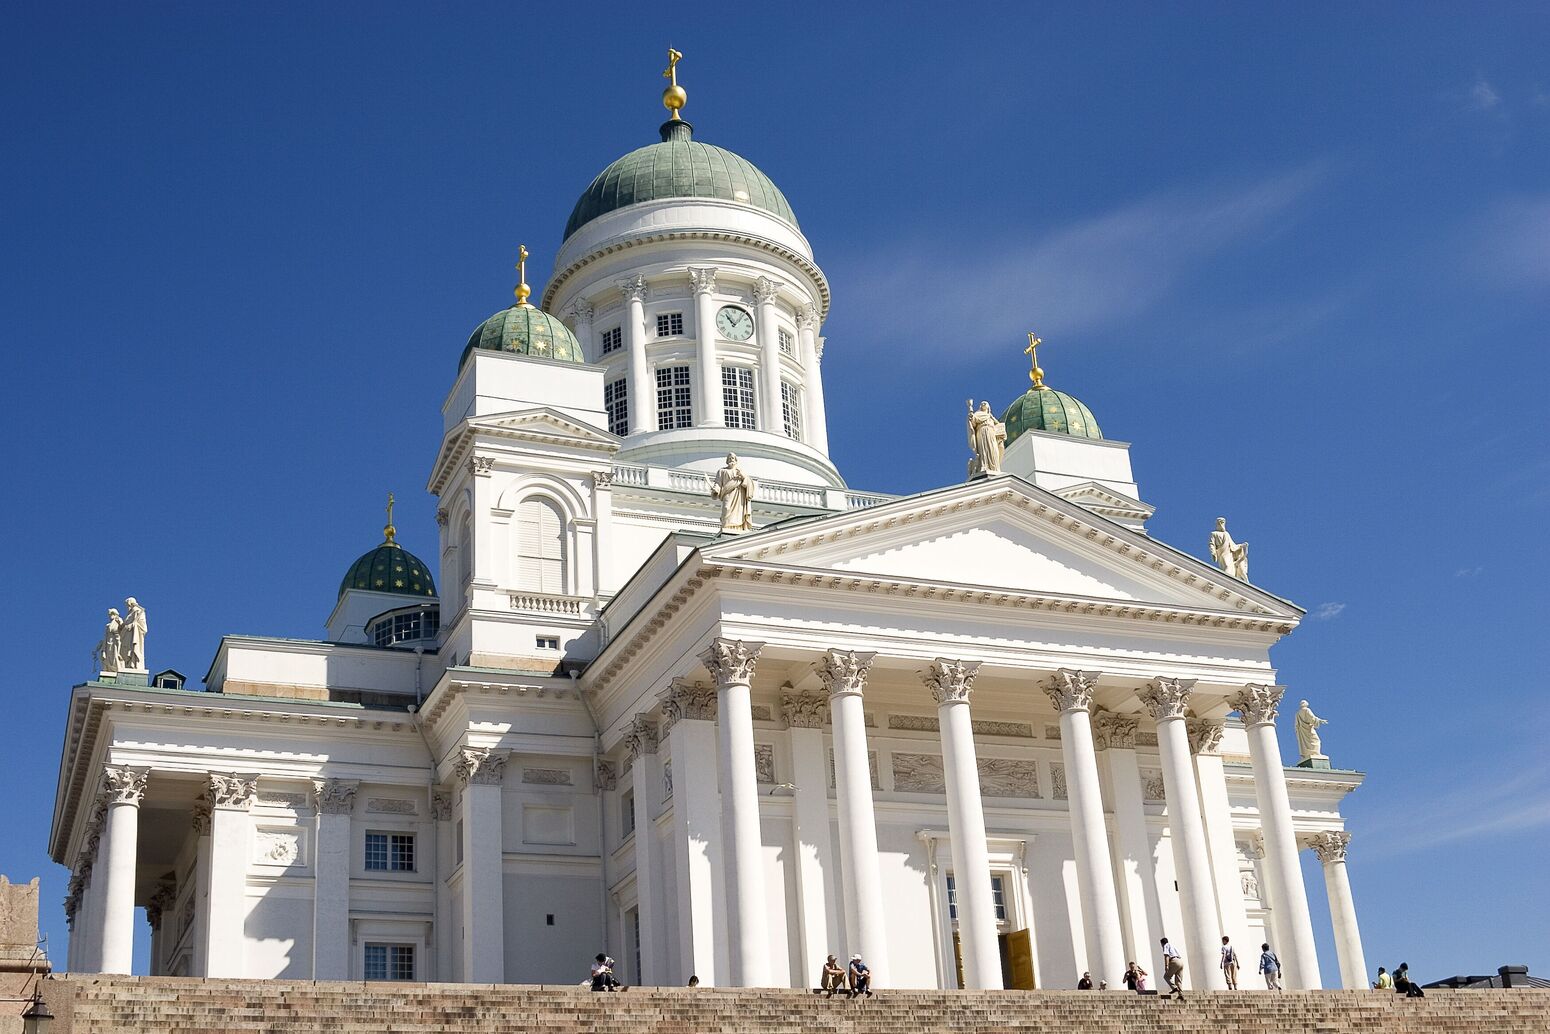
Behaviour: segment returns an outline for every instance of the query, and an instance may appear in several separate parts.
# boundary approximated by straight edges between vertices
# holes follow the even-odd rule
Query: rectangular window
[[[560,639],[556,636],[536,636],[536,645],[537,649],[554,650],[560,649]]]
[[[415,977],[415,950],[413,945],[366,943],[364,957],[364,978],[369,981],[413,981]]]
[[[782,415],[785,434],[796,441],[802,440],[801,425],[801,398],[800,389],[788,382],[782,382],[781,390]]]
[[[602,332],[600,337],[601,345],[601,354],[605,355],[618,350],[622,347],[622,327],[615,327]]]
[[[999,875],[991,875],[991,884],[995,916],[998,922],[1005,922],[1007,918],[1007,912],[1005,894],[1004,877]],[[950,919],[954,920],[958,919],[955,877],[949,873],[946,878],[948,905]]]
[[[621,378],[605,385],[604,392],[605,409],[610,433],[623,437],[629,433],[628,410],[628,387],[626,379]]]
[[[659,430],[686,428],[693,426],[691,376],[691,368],[687,365],[658,367],[656,371],[658,422]]]
[[[796,356],[794,337],[789,330],[782,328],[778,330],[778,339],[780,351],[787,355]]]
[[[951,874],[946,875],[946,882],[949,916],[952,921],[958,919],[957,907],[955,877]]]
[[[627,791],[620,796],[621,810],[621,837],[627,837],[634,833],[636,826],[635,801],[633,791]]]
[[[633,946],[632,971],[636,984],[641,983],[641,929],[639,909],[631,909],[629,915]]]
[[[657,337],[681,336],[684,332],[684,320],[682,312],[658,314],[656,318]]]
[[[411,834],[367,832],[365,844],[365,869],[369,871],[410,872],[415,871],[415,835]]]
[[[726,426],[733,428],[756,429],[756,410],[753,381],[753,370],[747,367],[733,366],[722,366],[723,391]]]

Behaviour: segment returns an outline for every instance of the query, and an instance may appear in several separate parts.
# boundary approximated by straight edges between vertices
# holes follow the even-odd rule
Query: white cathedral
[[[457,363],[426,488],[438,498],[439,557],[427,565],[397,542],[395,530],[348,568],[320,640],[223,636],[200,691],[105,649],[101,672],[71,693],[49,849],[69,868],[70,971],[223,977],[575,984],[599,950],[615,956],[627,984],[813,987],[827,954],[863,956],[878,987],[1071,988],[1084,971],[1116,988],[1132,959],[1161,979],[1160,937],[1183,948],[1189,986],[1223,988],[1218,947],[1230,936],[1250,987],[1261,941],[1277,950],[1290,988],[1321,986],[1300,851],[1321,859],[1343,986],[1367,986],[1339,804],[1363,779],[1316,755],[1287,766],[1276,727],[1283,694],[1268,652],[1304,615],[1296,606],[1152,537],[1125,443],[1104,437],[1091,411],[1041,377],[1003,413],[1004,446],[967,481],[904,498],[850,489],[828,456],[822,364],[831,290],[784,194],[749,160],[694,137],[673,68],[661,138],[604,168],[577,200],[539,308],[527,291],[475,329]],[[731,453],[753,488],[745,531],[713,495]],[[149,958],[133,959],[139,907],[151,926]]]

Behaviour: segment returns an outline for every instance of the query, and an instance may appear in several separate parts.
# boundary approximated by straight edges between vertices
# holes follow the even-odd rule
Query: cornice
[[[434,494],[440,494],[456,470],[469,455],[473,444],[481,438],[520,442],[531,445],[567,447],[611,457],[618,452],[621,440],[605,431],[569,419],[543,408],[523,412],[520,416],[511,415],[471,418],[458,425],[444,439],[426,488]],[[544,431],[545,425],[563,430]]]
[[[432,692],[421,715],[426,732],[433,730],[458,699],[472,696],[515,697],[521,700],[580,701],[581,695],[568,678],[551,683],[519,682],[472,678],[461,675],[450,679]]]
[[[826,318],[832,299],[827,279],[815,263],[796,252],[767,238],[730,231],[676,230],[628,236],[607,241],[553,275],[544,291],[541,309],[549,310],[561,287],[583,269],[609,256],[640,246],[679,241],[704,241],[741,244],[764,250],[799,269],[808,277],[821,299],[821,318]]]

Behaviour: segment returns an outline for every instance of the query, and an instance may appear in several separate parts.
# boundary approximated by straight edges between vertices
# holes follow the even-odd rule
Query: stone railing
[[[858,492],[762,479],[758,479],[754,503],[801,507],[805,509],[839,511],[864,509],[887,502],[898,497],[886,494]],[[709,494],[711,476],[707,472],[638,464],[616,464],[613,469],[614,485],[656,489],[702,496]]]
[[[508,593],[512,610],[551,615],[579,617],[583,615],[583,608],[586,601],[579,597],[523,591],[512,591]]]

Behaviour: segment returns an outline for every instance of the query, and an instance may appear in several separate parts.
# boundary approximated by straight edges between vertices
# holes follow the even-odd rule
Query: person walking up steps
[[[1264,976],[1267,989],[1277,991],[1282,989],[1280,984],[1281,970],[1281,965],[1277,956],[1271,949],[1269,943],[1263,943],[1261,956],[1259,962],[1259,970]]]
[[[1184,998],[1182,983],[1182,976],[1184,968],[1184,961],[1178,950],[1170,944],[1168,939],[1164,936],[1161,940],[1162,953],[1164,957],[1164,983],[1169,989],[1169,997],[1176,997],[1181,1002]]]
[[[1220,966],[1224,974],[1227,990],[1238,990],[1237,975],[1239,968],[1239,962],[1235,950],[1230,944],[1230,938],[1223,935],[1221,951]]]

